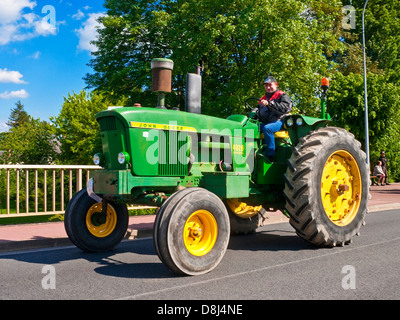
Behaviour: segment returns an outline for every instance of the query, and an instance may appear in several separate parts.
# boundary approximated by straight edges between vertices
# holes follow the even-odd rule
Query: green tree
[[[151,82],[150,60],[154,57],[168,57],[175,61],[175,67],[173,75],[173,93],[167,97],[167,104],[183,108],[184,94],[184,75],[188,72],[193,72],[200,59],[204,62],[203,113],[222,116],[226,116],[233,112],[242,112],[244,98],[254,95],[259,96],[263,95],[262,80],[271,73],[278,79],[281,88],[291,95],[299,110],[309,113],[316,113],[316,92],[321,75],[328,75],[335,71],[335,65],[329,57],[336,51],[341,51],[344,47],[338,36],[341,13],[341,1],[322,2],[315,0],[300,1],[296,0],[281,1],[271,0],[233,0],[228,2],[220,0],[186,1],[167,0],[163,1],[147,0],[109,0],[104,3],[108,14],[100,19],[105,27],[99,31],[99,38],[95,43],[98,49],[90,63],[95,73],[85,75],[85,79],[88,86],[113,97],[124,96],[130,97],[130,103],[141,102],[143,106],[155,106],[155,96],[150,92]]]
[[[397,35],[400,29],[400,8],[397,0],[377,0],[368,3],[365,16],[365,30],[366,40],[368,97],[370,154],[371,165],[374,165],[379,156],[380,150],[385,149],[391,160],[390,169],[390,177],[400,181],[399,163],[400,159],[400,144],[397,138],[400,132],[400,114],[397,107],[399,103],[400,81],[399,73],[400,69],[400,40]],[[342,32],[342,40],[346,49],[340,54],[336,55],[334,59],[338,64],[338,72],[332,78],[332,87],[329,94],[329,110],[335,114],[335,124],[342,126],[354,133],[359,140],[364,144],[365,139],[364,106],[363,59],[362,48],[362,13],[365,0],[353,0],[352,4],[356,9],[356,29]],[[343,1],[343,4],[349,4],[349,1]]]
[[[385,72],[389,75],[394,76],[398,73],[391,72],[400,68],[400,41],[398,35],[400,28],[400,10],[397,0],[376,0],[368,2],[365,14],[365,31],[366,41],[367,67],[369,72],[381,74]],[[344,30],[342,36],[346,49],[343,54],[338,56],[336,61],[340,63],[340,71],[345,74],[351,73],[363,73],[362,40],[362,13],[365,0],[357,0],[349,1],[343,0],[344,5],[350,4],[356,8],[356,28],[351,30]],[[398,76],[395,81],[398,81]]]
[[[400,113],[398,106],[400,102],[400,86],[393,83],[387,82],[387,76],[370,73],[368,76],[368,95],[370,158],[372,168],[378,159],[381,150],[385,150],[390,161],[390,177],[400,181],[400,142],[398,138],[400,135],[400,127],[399,125]],[[333,125],[342,127],[353,133],[357,139],[361,142],[364,148],[365,140],[365,127],[364,114],[365,110],[364,97],[364,83],[363,76],[351,73],[345,77],[342,73],[337,73],[331,83],[331,87],[328,96],[328,111],[333,117]]]
[[[39,119],[34,119],[29,116],[29,119],[20,124],[11,128],[9,132],[3,133],[0,137],[0,149],[5,151],[1,158],[3,163],[20,164],[50,164],[54,160],[55,154],[54,128],[48,123]]]
[[[11,109],[11,114],[10,114],[8,122],[6,123],[9,127],[14,128],[19,126],[29,121],[30,119],[29,115],[28,114],[24,109],[24,105],[19,101],[18,101],[15,108]]]
[[[365,22],[365,30],[367,45],[366,47],[368,56],[374,61],[378,63],[380,69],[387,70],[395,70],[400,68],[400,40],[398,36],[400,29],[400,8],[397,0],[375,0],[369,2],[366,9]],[[359,17],[356,32],[360,35],[359,39],[362,40],[361,35],[361,17],[363,5],[365,1],[361,0],[355,0],[352,4],[358,8]]]
[[[93,164],[92,160],[93,154],[102,150],[98,124],[95,118],[96,113],[105,110],[110,106],[114,104],[108,99],[101,94],[89,93],[83,90],[79,93],[68,94],[68,98],[64,98],[64,102],[60,114],[56,117],[52,118],[51,120],[55,126],[57,139],[60,145],[60,153],[57,158],[57,161],[64,164],[77,164],[88,165]],[[121,106],[125,105],[127,99],[120,99],[116,104]]]

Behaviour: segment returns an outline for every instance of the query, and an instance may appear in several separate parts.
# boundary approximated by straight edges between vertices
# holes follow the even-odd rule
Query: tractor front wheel
[[[354,235],[358,234],[363,223],[367,209],[369,186],[369,172],[366,162],[366,154],[360,149],[361,145],[352,134],[343,129],[334,127],[327,127],[316,130],[300,140],[288,162],[288,167],[285,177],[285,188],[284,193],[286,200],[286,209],[290,216],[290,223],[294,228],[299,236],[307,241],[316,245],[329,247],[340,246],[350,243]]]
[[[102,209],[102,203],[98,203],[87,195],[86,187],[73,196],[67,206],[64,219],[65,230],[70,240],[80,249],[87,252],[99,252],[111,250],[122,240],[127,230],[129,217],[126,205],[112,202],[108,202],[106,213]]]
[[[159,257],[162,262],[173,271],[179,274],[190,275],[197,275],[207,273],[216,267],[222,259],[226,251],[229,240],[230,231],[229,218],[227,211],[223,203],[216,195],[202,188],[188,188],[177,192],[170,196],[160,209],[156,218],[153,231],[153,237],[156,250]]]

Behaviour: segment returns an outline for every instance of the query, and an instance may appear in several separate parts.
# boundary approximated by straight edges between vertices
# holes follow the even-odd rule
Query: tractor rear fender
[[[315,118],[302,115],[289,115],[284,118],[284,123],[285,127],[288,132],[293,145],[297,145],[300,138],[306,136],[310,132],[318,129],[319,128],[324,127],[331,121],[327,119]]]

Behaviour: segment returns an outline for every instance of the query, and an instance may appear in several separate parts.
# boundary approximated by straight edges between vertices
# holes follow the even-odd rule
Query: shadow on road
[[[269,251],[289,251],[312,250],[316,249],[315,245],[310,244],[299,237],[298,237],[294,231],[280,230],[274,229],[276,230],[261,231],[248,235],[239,235],[231,237],[228,249],[233,250]]]
[[[0,256],[0,259],[12,259],[29,263],[45,265],[53,265],[67,261],[71,261],[83,259],[99,265],[94,267],[94,272],[107,276],[126,278],[139,278],[150,279],[171,278],[180,277],[168,269],[158,258],[155,251],[152,239],[148,238],[135,241],[125,241],[120,244],[112,251],[99,253],[85,253],[75,247],[61,248],[45,251],[35,251],[17,254],[4,255]],[[290,251],[315,250],[316,247],[306,242],[297,236],[294,231],[290,230],[269,228],[268,230],[263,229],[253,234],[237,236],[232,236],[227,250],[242,251]],[[132,263],[126,261],[134,261],[134,255],[149,256],[149,258],[143,258],[139,261]],[[132,258],[125,258],[125,262],[120,260],[117,255],[132,254]]]

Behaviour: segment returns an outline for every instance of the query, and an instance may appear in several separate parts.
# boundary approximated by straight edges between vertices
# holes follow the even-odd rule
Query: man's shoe
[[[270,163],[274,163],[276,159],[275,160],[275,155],[265,155],[266,158]]]
[[[275,156],[269,156],[264,154],[264,153],[261,152],[256,154],[261,157],[266,161],[270,163],[273,163],[275,160]]]

